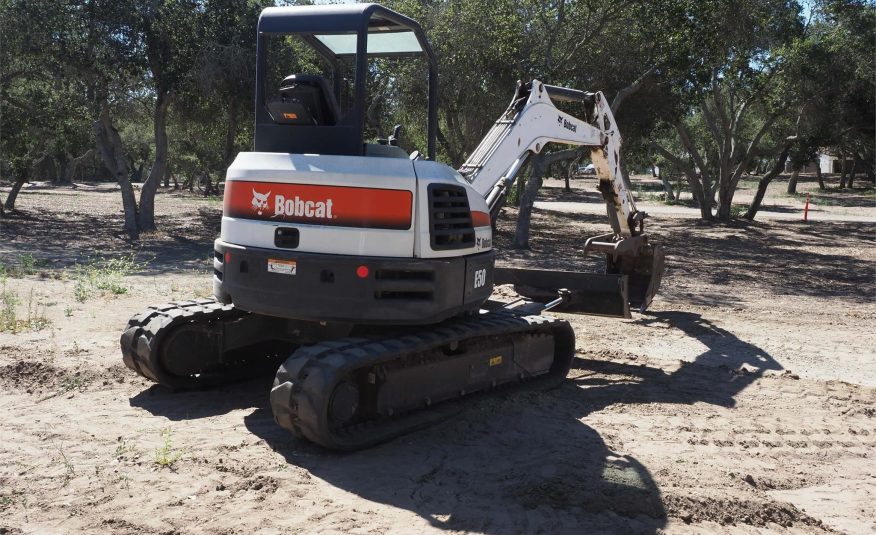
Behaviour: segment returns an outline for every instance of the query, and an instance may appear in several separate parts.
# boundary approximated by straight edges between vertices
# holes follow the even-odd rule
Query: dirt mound
[[[11,364],[0,366],[0,384],[14,388],[27,390],[29,394],[35,391],[41,391],[53,388],[57,383],[60,377],[64,375],[63,371],[53,366],[37,361],[18,361]]]
[[[38,360],[20,360],[10,364],[0,366],[0,385],[17,390],[23,390],[29,394],[49,394],[47,397],[78,391],[82,391],[97,378],[98,374],[89,370],[68,370],[44,363]]]
[[[264,499],[264,495],[275,493],[279,487],[279,482],[273,477],[262,475],[258,475],[243,480],[229,486],[229,490],[234,494],[245,493],[249,491],[253,491],[259,494],[260,499]]]
[[[784,527],[801,526],[824,527],[821,521],[809,516],[792,505],[778,502],[760,502],[752,500],[739,500],[720,498],[711,498],[671,495],[664,496],[663,501],[668,516],[682,519],[685,523],[714,522],[724,525],[744,524],[759,527],[764,527],[770,524],[777,524]]]

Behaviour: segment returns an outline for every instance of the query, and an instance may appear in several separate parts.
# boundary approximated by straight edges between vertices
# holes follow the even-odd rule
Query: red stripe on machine
[[[270,182],[227,181],[224,196],[224,215],[231,217],[270,221],[367,228],[395,229],[400,230],[409,229],[411,225],[412,193],[406,190],[335,186],[307,185]]]

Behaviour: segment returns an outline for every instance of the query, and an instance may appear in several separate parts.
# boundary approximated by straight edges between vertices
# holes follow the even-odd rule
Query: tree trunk
[[[101,107],[99,118],[93,124],[97,146],[104,164],[110,171],[120,186],[125,220],[124,228],[132,239],[136,239],[139,235],[137,219],[137,208],[135,195],[128,174],[127,165],[124,154],[124,146],[117,130],[113,125],[109,112],[108,105],[105,101]]]
[[[673,192],[672,187],[669,181],[667,176],[665,176],[661,169],[657,175],[657,177],[661,180],[666,196],[666,200],[672,201],[675,200],[675,196]],[[652,171],[653,173],[653,166]]]
[[[529,240],[532,210],[537,193],[543,182],[543,175],[546,168],[544,154],[538,154],[533,158],[532,167],[532,172],[526,183],[523,194],[520,199],[516,231],[513,243],[513,248],[518,249],[529,249]]]
[[[846,160],[846,155],[844,151],[840,151],[840,182],[839,187],[840,189],[845,188],[846,184],[847,169]]]
[[[801,164],[793,164],[792,168],[792,172],[790,176],[789,181],[787,185],[787,194],[796,194],[797,186],[798,179],[801,168]]]
[[[734,193],[729,186],[729,184],[723,183],[719,187],[719,192],[718,207],[716,211],[716,218],[721,221],[730,221],[733,193]]]
[[[542,185],[544,173],[555,163],[576,157],[578,149],[568,149],[547,154],[541,153],[532,158],[531,167],[532,171],[520,199],[517,226],[513,243],[514,249],[528,249],[532,209],[539,189]]]
[[[708,221],[714,220],[711,208],[712,195],[708,195],[701,179],[697,174],[695,168],[685,161],[655,142],[652,141],[650,145],[651,149],[656,151],[677,168],[683,171],[690,186],[692,196],[698,204],[701,214],[702,219]],[[691,150],[696,151],[689,142],[689,138],[685,129],[682,124],[676,124],[676,130],[678,131],[683,144]],[[703,173],[704,167],[698,165]],[[702,162],[701,158],[697,157],[697,161]]]
[[[825,190],[826,188],[824,182],[820,164],[820,160],[816,160],[816,173],[818,184],[820,190]]]
[[[580,163],[584,156],[583,150],[579,150],[578,155],[569,162],[565,179],[565,183],[564,190],[567,192],[571,192],[571,186],[570,181],[573,175],[577,175],[577,170],[580,165]]]
[[[851,168],[849,172],[848,180],[847,184],[849,189],[853,188],[853,182],[856,176],[856,173],[857,167],[856,163],[853,159],[851,166],[850,165]]]
[[[876,167],[874,167],[874,159],[870,158],[866,159],[866,160],[862,158],[862,163],[866,171],[868,181],[876,183]]]
[[[760,208],[769,184],[774,178],[780,174],[784,167],[789,155],[793,140],[787,140],[778,158],[772,168],[760,179],[756,193],[751,203],[743,217],[749,220],[753,220],[756,214]]]
[[[20,191],[23,186],[28,180],[27,174],[22,174],[16,181],[13,185],[11,190],[5,201],[4,206],[5,210],[12,211],[15,209],[15,203],[18,195]]]
[[[66,173],[63,179],[64,182],[69,184],[75,179],[77,171],[82,167],[86,159],[93,157],[94,153],[94,149],[89,149],[79,157],[70,158]]]
[[[150,231],[155,230],[154,207],[155,194],[159,183],[164,177],[167,166],[168,139],[166,129],[167,113],[170,105],[174,99],[174,93],[163,91],[158,93],[153,117],[155,145],[155,158],[149,176],[143,184],[140,195],[138,224],[141,231]]]
[[[68,153],[66,153],[62,156],[58,157],[58,166],[57,164],[58,171],[57,176],[53,180],[53,182],[60,183],[67,183],[68,170],[71,164],[72,156]]]

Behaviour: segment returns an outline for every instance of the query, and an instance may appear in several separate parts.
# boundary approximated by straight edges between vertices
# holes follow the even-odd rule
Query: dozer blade
[[[588,273],[518,268],[495,268],[494,273],[494,284],[513,284],[516,292],[527,298],[539,301],[549,301],[555,298],[560,288],[570,291],[570,300],[553,309],[560,312],[630,318],[630,302],[627,276],[622,274],[594,274]]]

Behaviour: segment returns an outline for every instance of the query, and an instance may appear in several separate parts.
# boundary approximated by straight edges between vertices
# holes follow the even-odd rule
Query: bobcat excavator
[[[120,340],[125,365],[146,378],[174,389],[204,388],[234,381],[285,357],[277,372],[269,400],[278,425],[330,449],[351,450],[379,443],[443,417],[460,397],[514,383],[552,381],[566,377],[576,347],[570,323],[541,313],[558,306],[570,312],[630,317],[630,306],[644,311],[657,291],[663,271],[663,253],[643,234],[644,218],[619,175],[620,135],[604,95],[553,86],[535,80],[518,84],[509,106],[458,171],[436,161],[437,105],[437,65],[426,37],[417,22],[376,4],[267,7],[258,21],[254,151],[240,153],[227,171],[220,237],[215,241],[213,288],[216,297],[154,306],[131,318]],[[606,255],[606,274],[496,268],[492,226],[516,176],[527,160],[552,142],[590,147],[612,232],[584,240],[581,255],[594,252]],[[374,59],[420,58],[427,95],[426,155],[406,153],[393,138],[366,143],[366,87]],[[494,284],[512,283],[524,294],[556,295],[547,302],[524,300],[509,304],[490,300]],[[585,112],[581,119],[557,109],[554,101],[572,102]]]

